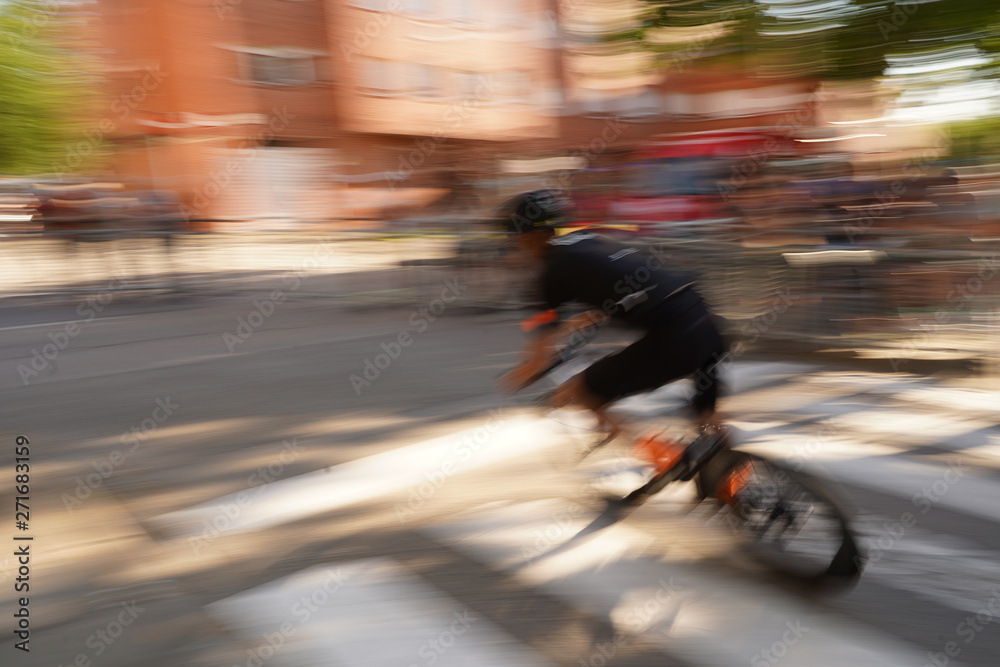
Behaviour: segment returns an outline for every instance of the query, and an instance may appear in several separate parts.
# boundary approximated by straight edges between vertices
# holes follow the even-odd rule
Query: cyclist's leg
[[[587,385],[584,373],[580,373],[559,386],[553,393],[551,402],[554,407],[563,407],[567,405],[574,405],[588,410],[593,413],[598,423],[598,428],[606,432],[609,441],[623,432],[627,427],[627,421],[619,415],[609,412],[610,403],[593,392]]]
[[[697,326],[678,331],[672,328],[654,329],[625,349],[600,359],[580,374],[567,381],[554,392],[552,402],[557,407],[573,404],[590,410],[605,429],[615,436],[628,428],[628,419],[610,409],[616,402],[626,397],[651,391],[682,378],[694,377],[696,394],[692,402],[699,426],[717,425],[716,404],[721,388],[719,367],[725,358],[725,343],[711,319],[706,317],[697,321]]]
[[[571,404],[592,411],[601,427],[608,431],[608,436],[616,436],[628,430],[628,419],[611,409],[621,398],[653,390],[672,380],[684,376],[657,360],[662,356],[663,344],[660,332],[651,332],[623,350],[601,358],[588,368],[559,387],[553,394],[553,405],[559,407]]]
[[[695,414],[695,421],[701,427],[717,428],[722,424],[716,410],[719,396],[722,390],[721,367],[728,357],[728,347],[721,334],[713,323],[709,322],[709,326],[698,331],[702,335],[700,339],[701,355],[705,359],[692,376],[695,389],[691,404]]]

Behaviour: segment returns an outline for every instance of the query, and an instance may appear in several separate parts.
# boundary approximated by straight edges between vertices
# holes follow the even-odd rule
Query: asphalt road
[[[1000,646],[995,614],[975,620],[976,611],[1000,607],[1000,491],[996,395],[969,391],[949,380],[744,357],[731,368],[736,391],[724,406],[751,446],[803,461],[837,480],[859,511],[859,525],[877,556],[857,588],[834,595],[816,595],[779,579],[748,560],[717,525],[697,514],[685,515],[682,494],[665,496],[587,539],[576,537],[601,511],[600,492],[634,483],[626,449],[574,466],[582,432],[494,391],[495,375],[514,362],[521,337],[512,315],[471,315],[423,304],[372,311],[346,310],[312,298],[269,303],[262,294],[167,303],[116,301],[86,322],[76,302],[7,312],[0,347],[0,399],[4,405],[9,474],[0,491],[10,512],[9,548],[0,560],[0,595],[9,631],[17,628],[17,537],[30,536],[30,653],[16,649],[17,636],[4,632],[3,665],[446,665],[501,664],[600,665],[995,665]],[[15,529],[15,437],[30,441],[30,527]],[[656,421],[678,401],[666,391],[629,404],[638,420]]]

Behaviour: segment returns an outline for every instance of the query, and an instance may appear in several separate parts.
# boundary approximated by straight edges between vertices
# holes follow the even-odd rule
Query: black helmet
[[[564,222],[568,213],[569,205],[566,199],[558,190],[547,188],[532,191],[520,194],[504,203],[500,208],[500,221],[508,232],[519,233],[551,229]]]

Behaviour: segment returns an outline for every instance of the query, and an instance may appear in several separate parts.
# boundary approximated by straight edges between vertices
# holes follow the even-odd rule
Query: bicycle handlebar
[[[596,337],[597,330],[603,323],[596,323],[591,326],[574,332],[570,337],[570,340],[558,350],[554,361],[545,368],[532,376],[525,386],[528,386],[537,382],[559,367],[576,357],[581,349],[588,343]]]

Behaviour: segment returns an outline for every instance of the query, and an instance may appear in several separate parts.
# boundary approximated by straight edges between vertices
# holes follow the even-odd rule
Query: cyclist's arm
[[[610,316],[601,309],[593,308],[568,319],[563,326],[562,332],[568,334],[592,327],[604,325],[608,320]]]
[[[530,337],[522,351],[522,363],[501,380],[504,389],[511,392],[524,388],[553,363],[557,347],[556,342],[576,332],[603,324],[609,318],[604,312],[598,309],[587,310],[562,322],[555,308],[541,312],[522,322],[522,328]]]
[[[521,365],[503,377],[501,384],[506,391],[513,392],[523,388],[536,379],[538,374],[550,366],[555,359],[556,343],[559,339],[580,330],[603,323],[607,315],[596,308],[562,321],[558,309],[574,299],[565,267],[549,265],[544,273],[540,284],[542,301],[548,307],[522,322],[521,328],[530,337],[523,350]]]
[[[520,390],[532,382],[535,377],[551,364],[553,359],[556,339],[562,334],[558,312],[554,308],[541,312],[521,322],[521,329],[530,336],[522,351],[522,360],[519,366],[503,376],[501,383],[502,388],[511,393]]]

